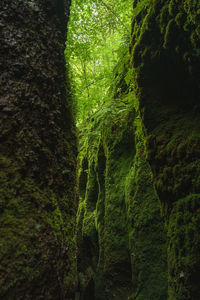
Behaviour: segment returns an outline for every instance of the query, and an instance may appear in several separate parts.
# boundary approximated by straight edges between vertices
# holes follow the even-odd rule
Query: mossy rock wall
[[[169,300],[195,300],[200,299],[199,279],[200,273],[200,238],[199,234],[200,206],[200,99],[200,25],[199,21],[200,15],[200,2],[196,0],[187,1],[165,0],[146,1],[135,1],[134,16],[132,27],[131,59],[134,70],[134,79],[137,96],[139,100],[139,108],[147,143],[148,159],[153,175],[154,185],[158,194],[168,234],[168,261],[169,283]]]
[[[167,270],[166,247],[166,235],[161,217],[158,199],[154,191],[150,168],[146,158],[146,153],[140,119],[133,105],[119,108],[117,102],[113,104],[112,113],[108,110],[95,125],[91,131],[82,149],[80,173],[79,177],[80,199],[77,221],[78,265],[81,299],[95,299],[104,300],[117,299],[121,300],[134,299],[167,299]],[[125,101],[136,102],[134,94],[130,93]]]
[[[72,116],[70,110],[70,97],[67,89],[64,54],[64,43],[66,39],[66,23],[69,12],[69,1],[47,1],[39,0],[29,1],[15,0],[11,1],[3,0],[0,3],[1,19],[0,23],[1,31],[1,52],[0,59],[1,63],[0,98],[0,194],[1,210],[0,249],[1,257],[0,295],[0,299],[71,299],[76,285],[76,247],[73,239],[76,209],[75,188],[75,178],[76,140],[73,132],[74,128]],[[64,4],[67,9],[64,16]]]

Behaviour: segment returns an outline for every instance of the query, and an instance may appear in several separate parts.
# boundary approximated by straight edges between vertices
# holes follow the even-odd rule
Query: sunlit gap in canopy
[[[124,48],[129,45],[132,4],[132,0],[72,0],[69,24],[68,25],[68,35],[65,54],[71,85],[75,106],[76,122],[78,127],[88,122],[92,115],[103,106],[103,105],[111,96],[113,77],[113,69],[119,60]]]

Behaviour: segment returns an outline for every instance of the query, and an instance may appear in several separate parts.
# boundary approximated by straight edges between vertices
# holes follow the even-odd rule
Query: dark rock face
[[[200,239],[199,235],[200,213],[200,123],[199,119],[200,113],[200,51],[200,28],[199,19],[200,5],[199,1],[172,1],[151,1],[151,3],[140,1],[136,15],[133,20],[131,57],[135,75],[134,79],[140,104],[140,110],[146,135],[149,161],[154,179],[154,184],[160,200],[168,234],[168,254],[169,300],[195,300],[200,299],[199,283],[197,279],[200,275]]]
[[[75,170],[76,148],[73,120],[70,110],[70,98],[66,80],[64,54],[64,42],[66,38],[66,27],[67,15],[64,15],[64,1],[42,0],[27,1],[21,0],[14,1],[1,0],[0,5],[0,25],[1,33],[0,42],[1,46],[0,55],[1,72],[0,77],[0,187],[1,215],[1,261],[0,294],[2,299],[70,299],[76,282],[75,245],[73,241],[74,222],[76,205],[75,192]],[[69,1],[65,5],[67,14],[69,14]]]

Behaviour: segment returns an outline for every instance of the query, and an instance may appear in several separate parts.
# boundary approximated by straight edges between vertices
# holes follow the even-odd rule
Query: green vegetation
[[[132,14],[131,10],[132,0],[114,1],[107,1],[77,0],[72,2],[68,32],[67,47],[65,52],[67,64],[70,70],[70,75],[73,92],[76,103],[76,114],[77,124],[87,124],[89,119],[96,111],[102,107],[103,103],[108,101],[110,95],[109,91],[113,80],[113,69],[121,55],[123,55],[124,47],[127,51],[130,37],[130,22]]]
[[[80,155],[81,165],[79,178],[80,194],[80,199],[77,223],[77,237],[79,253],[79,262],[78,267],[81,291],[83,295],[83,299],[87,299],[87,295],[93,292],[94,299],[140,299],[166,299],[167,285],[166,236],[162,219],[160,215],[159,203],[154,190],[150,168],[147,161],[141,124],[136,108],[132,105],[124,104],[124,108],[115,106],[112,114],[108,112],[92,122],[90,130],[99,134],[87,135],[84,141]],[[124,103],[137,102],[133,92],[123,96]],[[93,281],[93,290],[90,286]]]
[[[41,0],[30,1],[14,0],[8,6],[5,0],[0,2],[2,38],[1,53],[2,75],[0,98],[0,202],[1,207],[0,250],[1,256],[0,299],[37,299],[124,300],[200,300],[199,282],[200,272],[200,238],[199,234],[200,216],[200,29],[199,21],[200,5],[199,0],[56,0],[45,3]],[[70,3],[71,9],[65,53],[64,47]]]
[[[154,179],[154,185],[158,194],[166,226],[168,238],[168,260],[169,300],[196,299],[200,298],[199,286],[195,279],[200,275],[199,246],[200,241],[197,234],[198,230],[200,189],[199,182],[199,151],[200,147],[199,96],[200,92],[199,79],[200,57],[198,41],[200,37],[199,24],[198,20],[200,10],[200,1],[154,1],[139,11],[133,20],[131,57],[137,96],[140,104],[139,108],[145,130],[147,143],[147,153]]]
[[[72,20],[75,19],[69,34],[69,42],[72,47],[67,50],[71,67],[71,78],[77,103],[77,124],[80,131],[79,168],[79,178],[80,198],[77,225],[77,236],[79,256],[78,268],[81,291],[84,300],[91,295],[96,299],[162,299],[179,300],[200,298],[194,278],[199,274],[198,244],[199,200],[199,129],[199,45],[198,41],[200,35],[198,22],[199,12],[199,1],[157,1],[133,1],[131,41],[129,41],[129,28],[130,18],[123,19],[126,13],[125,3],[92,1],[81,4],[76,2],[79,8],[72,10]],[[168,252],[168,275],[166,269],[166,252]],[[81,9],[80,15],[75,13]],[[163,227],[165,221],[165,232]]]
[[[112,2],[107,1],[109,9],[103,4],[95,1],[85,3],[76,1],[72,7],[68,42],[70,46],[66,51],[67,56],[71,55],[69,63],[74,94],[77,105],[77,124],[79,131],[79,190],[80,194],[77,221],[78,273],[80,290],[82,299],[97,299],[101,300],[112,299],[156,299],[165,300],[167,296],[167,279],[166,236],[163,221],[160,215],[159,201],[153,187],[151,171],[146,157],[145,140],[142,130],[142,126],[138,110],[138,101],[135,95],[133,81],[133,71],[130,67],[129,42],[130,33],[127,29],[131,18],[121,21],[115,16],[122,11],[124,3]],[[141,5],[135,8],[135,14],[139,11]],[[147,2],[142,3],[146,6]]]

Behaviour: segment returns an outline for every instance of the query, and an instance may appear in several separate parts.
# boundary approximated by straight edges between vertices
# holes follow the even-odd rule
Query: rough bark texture
[[[66,85],[66,80],[64,54],[64,42],[66,38],[66,25],[67,17],[64,13],[64,4],[69,15],[69,2],[65,3],[61,0],[0,0],[0,23],[1,37],[0,62],[1,66],[0,83],[0,166],[1,241],[0,246],[1,258],[0,295],[1,299],[70,299],[76,282],[75,246],[73,240],[73,234],[75,211],[75,167],[76,143],[73,131],[73,121],[70,110],[70,97]]]
[[[200,2],[196,0],[187,1],[165,0],[157,0],[149,2],[144,1],[135,1],[135,15],[132,30],[132,49],[131,53],[135,76],[134,76],[137,92],[137,96],[140,102],[140,111],[146,135],[149,161],[154,178],[154,183],[160,200],[168,234],[168,262],[169,284],[169,300],[195,300],[200,299],[199,279],[200,275],[200,238],[199,234],[200,218],[200,115],[200,80],[200,25],[199,21],[200,13]]]

